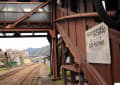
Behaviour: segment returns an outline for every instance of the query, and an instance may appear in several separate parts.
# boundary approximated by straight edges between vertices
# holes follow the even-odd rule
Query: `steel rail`
[[[34,72],[34,77],[33,75],[28,85],[34,85],[34,81],[36,77],[37,73],[38,75],[39,69],[40,68],[36,69],[35,74]]]
[[[24,85],[24,83],[25,83],[27,78],[34,73],[31,72],[34,72],[35,70],[35,72],[39,70],[35,68],[38,68],[38,66],[36,66],[23,78],[19,83],[18,81],[18,85]],[[30,84],[27,85],[31,85],[31,81],[27,82]],[[32,79],[29,80],[33,80],[34,77],[32,75]]]
[[[2,75],[0,75],[0,81],[5,79],[10,76],[15,74],[23,70],[24,69],[26,69],[26,65],[25,67],[20,68],[16,70],[14,70],[10,72],[6,73]]]

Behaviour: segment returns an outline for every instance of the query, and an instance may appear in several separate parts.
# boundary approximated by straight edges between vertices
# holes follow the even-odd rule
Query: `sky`
[[[49,45],[48,40],[45,38],[0,38],[0,48],[5,51],[7,49],[16,49],[21,50],[29,48],[39,48],[44,46]]]

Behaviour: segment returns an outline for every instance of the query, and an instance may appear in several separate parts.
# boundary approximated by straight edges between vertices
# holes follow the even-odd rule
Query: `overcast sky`
[[[0,38],[0,48],[3,50],[9,49],[9,48],[21,50],[28,48],[39,48],[44,46],[49,45],[48,40],[45,38]]]

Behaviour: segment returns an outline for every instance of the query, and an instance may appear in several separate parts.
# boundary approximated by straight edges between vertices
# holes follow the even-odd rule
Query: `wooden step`
[[[79,67],[80,66],[74,64],[72,65],[62,65],[62,68],[68,70],[75,72],[78,72],[76,73],[80,72]]]

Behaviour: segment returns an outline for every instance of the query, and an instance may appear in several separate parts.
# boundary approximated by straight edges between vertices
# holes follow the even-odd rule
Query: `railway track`
[[[0,81],[1,81],[12,75],[13,75],[21,71],[27,67],[27,66],[23,67],[20,67],[17,69],[9,72],[2,75],[0,75]]]
[[[39,65],[35,67],[24,77],[24,79],[19,82],[18,85],[35,85],[36,81],[35,83],[36,79],[36,75],[39,73],[40,65]]]
[[[18,69],[9,73],[5,75],[3,75],[0,77],[1,81],[0,79],[0,85],[37,85],[35,84],[37,80],[37,77],[36,77],[40,70],[40,65],[42,64],[33,64],[35,65],[31,65],[27,67],[22,69]]]

